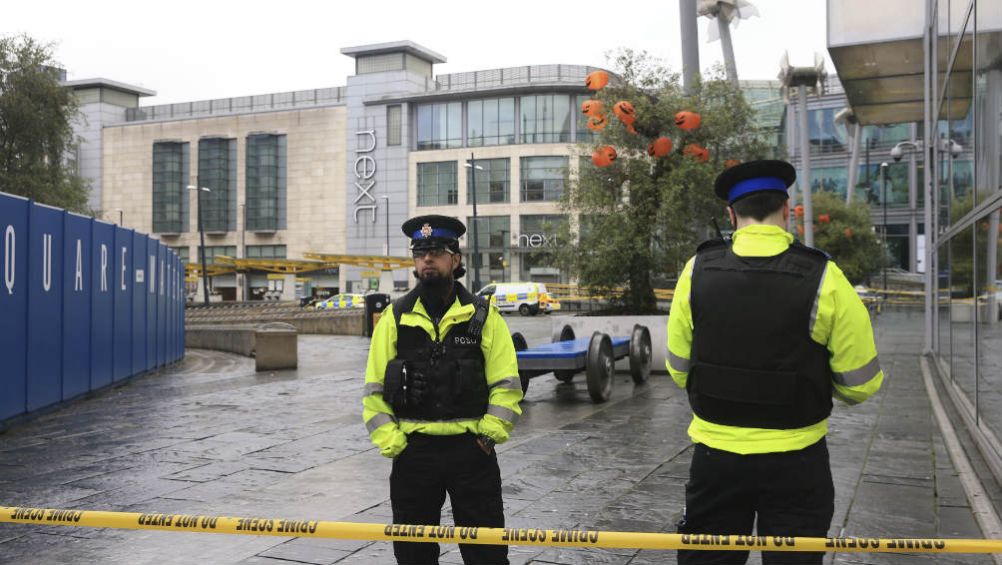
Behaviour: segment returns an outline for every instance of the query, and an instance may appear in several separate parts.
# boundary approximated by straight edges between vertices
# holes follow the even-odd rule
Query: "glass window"
[[[158,142],[153,144],[153,168],[152,172],[153,184],[153,233],[180,233],[187,230],[188,195],[186,188],[189,174],[187,159],[188,144],[177,142]]]
[[[558,245],[557,235],[567,226],[568,218],[562,215],[521,215],[520,220],[520,232],[514,240],[515,245],[520,253],[521,279],[526,281],[547,282],[561,282],[564,278],[551,253],[547,252],[547,248]]]
[[[847,167],[832,167],[812,168],[811,173],[812,194],[822,191],[830,192],[837,195],[844,200],[846,193],[848,181],[848,174]]]
[[[189,263],[189,247],[185,246],[179,246],[177,247],[169,247],[169,249],[175,252],[179,258],[182,263]]]
[[[450,103],[430,104],[425,104],[417,106],[417,150],[455,148],[462,146],[462,105],[459,101]]]
[[[235,258],[236,256],[236,246],[205,246],[205,259],[207,264],[211,264],[214,263],[217,256],[225,256]],[[203,247],[199,247],[199,260],[201,260]]]
[[[847,133],[844,125],[834,123],[834,116],[838,110],[833,108],[808,110],[808,125],[809,141],[812,154],[837,152],[844,151],[847,140]]]
[[[246,258],[251,259],[259,258],[264,259],[286,259],[286,245],[250,245],[246,247]]]
[[[210,192],[199,191],[199,202],[202,207],[202,221],[204,229],[211,232],[224,232],[230,229],[230,197],[231,179],[230,140],[222,138],[204,138],[199,141],[198,186],[210,188]]]
[[[479,266],[481,283],[488,281],[502,281],[507,279],[510,256],[510,243],[511,236],[509,216],[478,216],[475,223],[473,217],[467,217],[466,252],[470,258],[468,271],[472,271],[473,266]],[[473,244],[474,224],[476,228],[477,246],[478,255],[473,254]]]
[[[515,123],[514,98],[493,98],[495,99],[474,100],[467,102],[467,143],[470,146],[515,144]]]
[[[402,116],[401,105],[392,105],[387,107],[387,146],[399,146],[402,142]]]
[[[880,205],[885,199],[889,207],[907,206],[909,202],[908,162],[889,163],[886,175],[886,186],[881,185],[880,170],[880,163],[871,162],[869,169],[865,165],[861,165],[858,178],[860,179],[859,186],[854,194],[854,199],[858,198],[863,199],[870,205]]]
[[[576,129],[575,142],[591,143],[597,139],[599,133],[591,131],[587,126],[588,118],[581,111],[581,107],[584,102],[592,98],[591,96],[582,94],[576,97],[576,106],[570,110],[577,116],[576,121]]]
[[[562,197],[568,169],[568,156],[555,156],[551,157],[521,157],[521,202],[546,201],[558,201]]]
[[[250,231],[276,231],[279,227],[279,218],[280,200],[284,200],[284,191],[279,188],[284,186],[286,165],[284,147],[284,136],[268,134],[259,134],[247,136],[246,173],[246,206],[245,213],[246,229]]]
[[[522,143],[542,143],[565,142],[571,142],[570,99],[568,95],[554,95],[546,95],[524,96],[520,98],[521,113],[520,118]]]
[[[417,206],[451,205],[458,203],[457,173],[457,164],[454,160],[449,162],[417,163]]]
[[[476,200],[478,204],[505,203],[509,202],[510,173],[509,168],[510,159],[505,158],[500,159],[475,159],[475,165],[483,169],[475,171],[475,180],[472,168],[466,168],[467,174],[467,202],[471,204],[474,184],[476,188]]]

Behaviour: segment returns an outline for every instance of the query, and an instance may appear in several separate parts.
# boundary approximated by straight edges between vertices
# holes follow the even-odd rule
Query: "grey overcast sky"
[[[158,96],[141,100],[146,105],[343,85],[353,70],[353,61],[339,52],[342,47],[409,39],[443,55],[449,62],[436,66],[436,74],[535,64],[561,63],[606,66],[606,52],[621,47],[645,50],[666,61],[675,70],[681,71],[679,9],[677,0],[577,0],[573,2],[514,0],[486,2],[449,0],[271,1],[176,0],[156,3],[118,0],[8,0],[0,11],[0,35],[23,33],[53,45],[56,60],[68,70],[70,80],[101,77],[152,89]],[[793,65],[812,65],[814,51],[826,55],[825,0],[751,0],[761,15],[744,21],[732,32],[739,75],[743,79],[775,79],[783,52],[788,49]],[[720,42],[706,43],[708,19],[699,18],[700,64],[704,69],[721,60]]]

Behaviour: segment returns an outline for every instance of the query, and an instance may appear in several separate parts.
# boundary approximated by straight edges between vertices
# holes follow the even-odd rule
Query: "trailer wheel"
[[[570,325],[564,325],[559,335],[554,335],[554,343],[562,341],[573,341],[575,338],[575,333],[573,329]],[[566,383],[571,383],[576,372],[573,370],[555,370],[553,372],[555,377],[560,381]]]
[[[519,332],[513,332],[511,338],[516,352],[528,349],[527,341],[523,335]],[[519,375],[522,391],[524,396],[527,390],[530,378],[528,374],[523,371],[519,371]]]
[[[610,398],[614,366],[614,353],[610,338],[605,334],[595,331],[590,342],[586,362],[587,388],[594,403],[601,403],[606,401]]]
[[[635,325],[631,337],[629,347],[629,352],[630,372],[634,383],[638,385],[643,384],[648,380],[651,370],[650,366],[652,354],[652,347],[650,333],[647,327],[639,325]]]

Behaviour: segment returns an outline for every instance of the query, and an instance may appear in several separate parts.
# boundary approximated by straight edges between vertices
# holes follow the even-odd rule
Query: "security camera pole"
[[[475,164],[474,155],[471,151],[471,158],[464,166],[470,169],[472,205],[473,211],[472,233],[473,245],[473,256],[472,256],[474,272],[474,277],[472,282],[473,292],[477,292],[480,287],[480,271],[479,266],[480,262],[480,258],[478,242],[478,224],[476,186],[476,171],[480,171],[485,170],[480,166]]]
[[[204,305],[207,307],[209,304],[208,275],[206,265],[206,256],[205,239],[203,225],[203,215],[202,211],[203,205],[201,196],[202,192],[212,192],[208,187],[199,187],[192,185],[188,185],[187,190],[196,190],[198,198],[197,201],[198,208],[197,217],[198,227],[200,234],[201,267],[201,272],[203,283]]]

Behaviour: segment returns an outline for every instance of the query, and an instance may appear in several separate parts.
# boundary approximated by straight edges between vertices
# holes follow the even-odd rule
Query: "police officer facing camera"
[[[694,447],[679,533],[750,534],[757,521],[757,535],[826,537],[834,511],[834,491],[825,437],[833,396],[853,405],[873,396],[883,381],[867,310],[837,265],[824,252],[801,245],[785,229],[789,215],[787,188],[795,181],[795,169],[784,161],[756,161],[734,166],[717,176],[715,194],[728,202],[728,213],[735,230],[732,240],[705,241],[685,266],[674,293],[668,324],[668,370],[677,384],[686,389],[693,415],[688,431]],[[748,552],[678,551],[678,563],[745,563]],[[763,552],[763,563],[822,563],[823,553]]]
[[[394,523],[438,526],[445,494],[449,494],[456,526],[504,527],[500,474],[494,445],[506,441],[520,413],[522,394],[515,350],[507,326],[498,311],[481,298],[472,295],[457,281],[464,273],[458,240],[467,230],[458,219],[428,214],[405,221],[401,229],[410,239],[418,286],[387,308],[374,329],[365,377],[363,418],[371,439],[384,456],[393,458],[390,486]],[[438,564],[438,543],[394,542],[394,553],[399,564]],[[507,564],[507,546],[459,544],[464,563]]]

